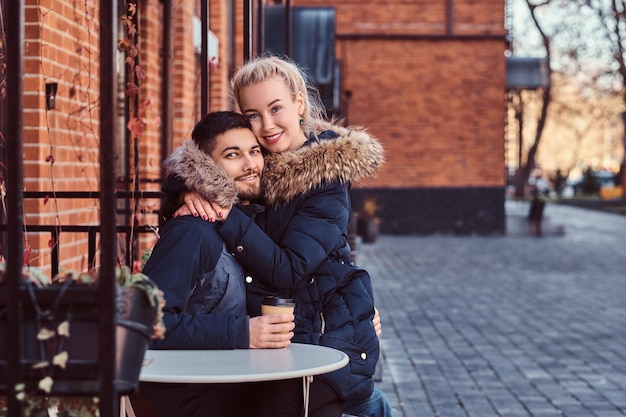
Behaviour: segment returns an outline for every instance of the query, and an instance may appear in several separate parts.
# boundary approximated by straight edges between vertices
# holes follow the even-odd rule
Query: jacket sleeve
[[[169,220],[174,213],[179,207],[178,198],[181,192],[185,191],[184,181],[180,178],[173,174],[169,174],[163,182],[161,189],[165,194],[164,198],[162,199],[160,211],[160,226],[163,226],[166,221]]]
[[[237,209],[232,210],[227,219],[217,230],[246,270],[254,274],[265,285],[278,291],[291,289],[297,286],[323,263],[334,249],[343,245],[349,214],[348,186],[338,183],[331,183],[311,191],[301,198],[293,212],[277,208],[278,213],[284,214],[287,218],[280,217],[274,213],[266,213],[286,223],[280,225],[280,232],[270,237],[248,217]],[[274,228],[273,224],[267,223],[268,230]]]
[[[145,266],[143,272],[153,280],[163,292],[166,303],[163,310],[166,333],[164,339],[154,340],[151,347],[157,349],[222,349],[249,348],[249,331],[248,316],[238,317],[232,314],[188,314],[188,303],[195,289],[202,277],[203,271],[213,270],[221,252],[221,242],[216,233],[212,239],[202,228],[209,226],[203,221],[189,215],[169,221]]]

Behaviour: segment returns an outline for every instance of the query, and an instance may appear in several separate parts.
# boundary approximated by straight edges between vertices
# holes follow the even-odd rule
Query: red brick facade
[[[292,5],[333,7],[336,12],[336,56],[341,62],[341,108],[348,123],[367,126],[384,143],[388,160],[378,179],[355,185],[355,209],[372,189],[388,217],[383,216],[382,228],[390,233],[448,231],[489,233],[502,231],[503,202],[497,197],[504,184],[505,59],[504,0],[387,0],[372,2],[357,0],[292,1]],[[25,18],[24,105],[24,184],[27,191],[97,191],[99,186],[99,0],[80,2],[69,0],[26,0]],[[144,131],[136,141],[124,139],[126,132],[124,124],[107,139],[117,138],[119,157],[120,189],[132,189],[136,168],[141,181],[159,179],[162,146],[175,146],[188,135],[200,115],[200,67],[194,44],[193,19],[201,14],[199,2],[192,0],[172,1],[172,53],[163,50],[163,0],[138,0],[137,43],[140,52],[138,62],[147,77],[140,82],[139,100],[134,104],[135,114],[145,122]],[[219,62],[209,73],[209,110],[228,109],[228,78],[243,59],[243,2],[232,0],[209,1],[209,27],[219,40]],[[47,200],[25,201],[26,224],[99,224],[98,200]],[[424,211],[438,212],[437,204],[469,207],[461,216],[471,226],[458,229],[442,227],[425,230],[405,226],[397,217],[409,213],[417,201]],[[59,243],[65,267],[83,267],[86,237],[62,233]],[[49,235],[27,234],[34,264],[49,262]],[[163,144],[160,115],[164,99],[171,103],[171,142]],[[162,96],[164,56],[171,57],[171,98]],[[496,222],[472,230],[473,214],[489,209]],[[140,201],[140,223],[156,223],[156,216],[147,214],[156,206],[155,201]],[[57,82],[56,109],[46,111],[45,83]],[[445,195],[444,202],[434,201],[430,209],[423,202],[427,190]],[[124,52],[119,52],[120,81],[124,76]],[[158,184],[140,184],[140,190],[159,189]],[[119,100],[126,100],[123,80],[119,86]],[[138,152],[139,165],[133,166],[135,148]],[[406,221],[429,222],[428,216]],[[155,237],[148,237],[143,245],[150,246]],[[492,197],[480,195],[485,189]],[[120,38],[125,26],[120,22]],[[394,213],[388,205],[400,208]]]
[[[355,190],[353,199],[357,211],[365,198],[378,199],[383,230],[392,233],[429,233],[433,232],[472,233],[501,233],[504,229],[504,192],[505,48],[504,1],[482,0],[388,0],[365,4],[358,0],[293,1],[295,6],[332,6],[336,12],[336,56],[341,61],[342,110],[349,123],[366,126],[384,142],[388,160],[378,179],[362,184],[371,191]]]
[[[98,78],[94,76],[99,70],[97,6],[91,2],[82,2],[75,8],[76,2],[56,0],[26,2],[25,17],[24,95],[24,132],[23,136],[24,158],[24,187],[26,191],[54,190],[75,191],[98,191],[98,144],[100,114],[98,106],[99,92]],[[24,206],[25,224],[95,224],[98,219],[97,201],[50,200],[46,203],[40,200],[26,200]],[[62,235],[59,242],[62,257],[70,264],[77,265],[84,254],[84,236]],[[49,262],[49,234],[27,234],[27,241],[33,248],[31,258],[34,264]],[[57,83],[56,109],[46,111],[45,83]]]
[[[504,85],[505,81],[504,40],[504,1],[483,0],[429,1],[383,1],[369,7],[359,7],[359,1],[336,1],[337,35],[337,54],[344,68],[343,90],[351,92],[347,115],[350,123],[363,124],[384,141],[389,161],[376,182],[370,183],[379,187],[428,187],[503,186]],[[321,1],[317,3],[328,5],[333,2]]]

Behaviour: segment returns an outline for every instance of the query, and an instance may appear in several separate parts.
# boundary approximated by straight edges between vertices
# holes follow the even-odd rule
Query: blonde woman
[[[325,345],[342,350],[350,357],[350,364],[343,369],[318,377],[311,387],[311,416],[340,416],[342,411],[371,398],[374,386],[373,376],[379,353],[378,339],[373,321],[375,311],[371,281],[367,272],[351,265],[347,231],[350,208],[349,190],[352,182],[376,174],[384,160],[382,145],[362,128],[347,128],[325,121],[323,108],[315,91],[306,81],[305,74],[292,62],[274,56],[265,56],[250,61],[238,70],[232,80],[232,94],[239,111],[249,118],[256,138],[265,151],[265,168],[262,181],[262,203],[266,208],[254,218],[236,206],[222,207],[202,193],[202,188],[191,178],[184,178],[180,175],[184,170],[174,164],[166,167],[169,172],[178,178],[180,187],[196,193],[185,193],[186,208],[174,215],[191,212],[208,220],[221,222],[217,230],[237,259],[251,275],[247,282],[248,311],[252,316],[260,314],[260,303],[266,295],[278,295],[296,299],[296,327],[293,342]],[[167,180],[164,189],[171,192],[181,189],[175,186],[169,189]],[[294,387],[293,401],[298,401],[298,387]]]

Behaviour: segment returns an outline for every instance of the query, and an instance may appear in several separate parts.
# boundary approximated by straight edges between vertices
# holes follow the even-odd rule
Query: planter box
[[[380,219],[376,218],[367,217],[359,216],[358,221],[358,233],[362,238],[362,243],[372,243],[376,241],[378,236],[379,230]]]
[[[64,291],[59,287],[54,286],[34,289],[32,293],[36,303],[26,287],[20,290],[22,305],[22,375],[28,392],[36,389],[38,382],[48,373],[54,381],[50,395],[69,394],[97,394],[99,390],[99,365],[98,361],[99,333],[98,289],[93,287],[81,287],[74,285]],[[151,306],[148,299],[141,290],[130,287],[121,289],[118,299],[115,356],[116,388],[121,395],[136,391],[144,354],[149,345],[156,309]],[[0,304],[0,392],[6,392],[6,364],[7,344],[12,343],[11,336],[6,334],[6,320],[13,319],[6,316],[5,306]],[[70,337],[55,337],[47,341],[39,341],[36,337],[41,325],[54,330],[64,319],[70,322]],[[34,364],[43,361],[51,361],[53,356],[62,351],[67,351],[69,356],[65,370],[57,366],[45,370],[32,368]]]

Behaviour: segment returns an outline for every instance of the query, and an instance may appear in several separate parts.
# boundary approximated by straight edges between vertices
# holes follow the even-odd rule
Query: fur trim
[[[184,140],[181,146],[177,147],[165,160],[163,164],[167,175],[174,174],[183,180],[187,189],[196,191],[208,201],[214,201],[221,206],[226,207],[230,206],[238,201],[238,192],[235,182],[231,180],[226,172],[212,159],[210,155],[199,149],[196,143],[191,140]]]
[[[384,150],[379,141],[368,133],[365,129],[358,127],[347,128],[326,122],[317,122],[316,131],[331,130],[338,134],[338,138],[330,140],[321,140],[295,150],[267,155],[265,159],[265,168],[262,182],[266,202],[272,205],[278,205],[286,203],[296,196],[318,187],[324,183],[338,181],[344,183],[348,183],[376,175],[380,167],[384,162]]]

